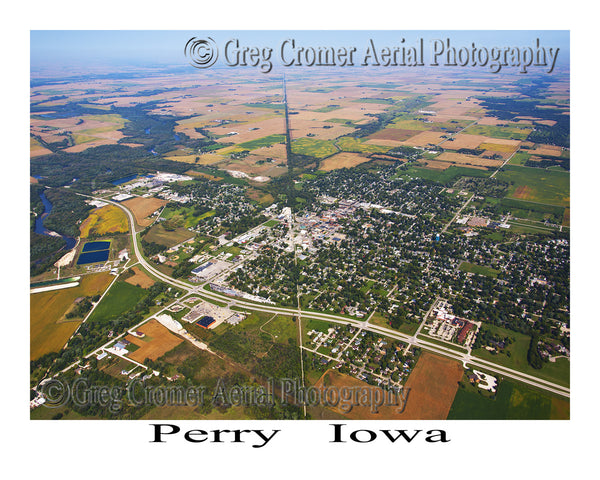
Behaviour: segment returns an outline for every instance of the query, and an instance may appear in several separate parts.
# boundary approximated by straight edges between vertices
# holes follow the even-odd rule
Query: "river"
[[[34,229],[35,233],[53,236],[60,236],[65,240],[66,244],[66,249],[69,250],[73,248],[76,244],[77,240],[75,238],[63,235],[61,235],[56,232],[51,231],[45,228],[43,224],[44,220],[52,210],[52,204],[45,195],[44,191],[40,192],[40,197],[43,203],[44,207],[44,211],[41,215],[36,218],[35,223]]]

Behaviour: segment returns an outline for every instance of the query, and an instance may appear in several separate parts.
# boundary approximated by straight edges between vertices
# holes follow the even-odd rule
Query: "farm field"
[[[145,289],[153,285],[155,281],[143,271],[138,267],[136,266],[131,269],[135,274],[124,281],[131,285],[138,286]]]
[[[125,339],[134,344],[140,347],[127,355],[130,359],[143,363],[147,357],[154,361],[184,341],[182,338],[178,337],[172,333],[165,327],[156,320],[153,319],[136,329],[146,335],[143,339],[132,335],[127,335]]]
[[[459,362],[435,355],[428,352],[422,352],[404,387],[410,388],[410,392],[405,410],[402,415],[403,419],[441,420],[446,419],[458,387],[458,382],[463,376],[463,367]]]
[[[64,315],[72,305],[76,298],[101,294],[115,277],[107,273],[82,276],[79,286],[70,288],[34,294],[30,294],[30,359],[35,359],[49,352],[55,352],[61,349],[79,325],[80,321],[66,321]]]
[[[113,285],[109,291],[96,308],[90,317],[90,320],[102,322],[107,322],[111,319],[116,317],[132,309],[146,294],[144,289],[122,281],[117,280]]]
[[[569,173],[563,172],[524,167],[513,165],[507,165],[504,169],[497,174],[496,178],[502,181],[511,183],[507,196],[508,197],[531,202],[542,203],[567,207],[570,200],[570,177]]]
[[[135,197],[121,202],[125,207],[131,210],[135,218],[136,223],[141,226],[144,227],[151,225],[154,220],[147,217],[168,203],[166,200],[152,197],[147,198],[139,197]]]
[[[477,392],[473,387],[459,388],[456,395],[448,416],[448,420],[474,419],[486,419],[490,420],[499,419],[569,419],[569,400],[544,393],[520,383],[502,379],[495,398],[489,398]],[[465,376],[462,383],[469,383]]]
[[[108,205],[103,207],[92,210],[89,215],[80,226],[81,238],[86,238],[90,236],[99,236],[111,233],[126,233],[129,229],[129,224],[125,213],[119,208],[113,205]]]
[[[362,163],[369,161],[369,158],[356,153],[342,152],[331,156],[320,162],[319,170],[324,171],[331,171],[336,169],[347,168],[351,168]]]
[[[318,158],[325,158],[339,151],[331,141],[321,140],[305,137],[292,141],[292,152],[299,154],[306,155]]]

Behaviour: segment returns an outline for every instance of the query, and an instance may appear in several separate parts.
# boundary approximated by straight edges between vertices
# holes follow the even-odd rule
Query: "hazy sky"
[[[41,65],[54,65],[59,66],[100,64],[137,65],[151,63],[158,64],[187,65],[188,61],[184,55],[184,46],[191,37],[203,38],[209,36],[213,38],[221,53],[219,63],[222,59],[222,48],[229,39],[239,39],[243,46],[272,47],[274,63],[278,63],[281,43],[288,38],[294,38],[299,45],[313,46],[354,47],[364,50],[369,39],[373,39],[378,48],[382,46],[394,47],[400,45],[400,39],[405,38],[404,45],[412,46],[420,38],[424,39],[425,50],[430,51],[431,40],[449,38],[456,47],[470,47],[473,42],[478,46],[493,47],[534,47],[538,37],[542,46],[560,48],[558,60],[565,67],[569,62],[569,31],[502,31],[498,30],[482,31],[384,31],[380,30],[370,31],[224,31],[143,31],[139,30],[123,31],[114,30],[70,31],[47,30],[43,31],[31,31],[31,69]]]

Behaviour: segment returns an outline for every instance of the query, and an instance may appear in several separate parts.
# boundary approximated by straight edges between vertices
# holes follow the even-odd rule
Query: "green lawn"
[[[497,278],[499,271],[490,267],[474,264],[465,261],[460,264],[459,270],[465,272],[469,273],[473,273],[486,276],[493,278]]]
[[[510,358],[507,354],[492,353],[483,348],[476,349],[472,351],[473,356],[531,375],[566,386],[569,386],[570,376],[570,361],[564,358],[560,358],[554,363],[544,362],[542,369],[535,369],[528,364],[527,359],[527,352],[529,347],[530,337],[524,334],[503,328],[498,326],[486,324],[482,327],[502,337],[511,337],[515,339],[513,343],[507,346],[506,350],[510,351]]]

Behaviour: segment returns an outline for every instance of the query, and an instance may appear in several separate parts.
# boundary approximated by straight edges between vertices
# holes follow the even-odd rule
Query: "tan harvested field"
[[[152,219],[146,218],[160,208],[169,202],[166,200],[150,197],[152,198],[135,197],[121,202],[125,207],[131,210],[135,218],[137,224],[143,227],[150,225],[153,221]]]
[[[141,338],[131,335],[127,335],[125,339],[134,344],[141,347],[134,351],[128,354],[128,358],[143,363],[147,357],[154,361],[184,341],[183,339],[178,337],[172,333],[165,327],[156,320],[153,319],[136,330],[144,333],[145,337]]]
[[[30,158],[43,155],[52,153],[50,150],[44,147],[35,139],[31,137],[30,138]]]
[[[223,177],[217,177],[201,172],[197,172],[193,170],[189,170],[183,173],[186,175],[202,177],[205,178],[209,180],[218,181],[223,179]]]
[[[353,127],[347,127],[342,124],[336,123],[306,120],[297,120],[294,115],[290,120],[290,132],[292,139],[304,137],[310,134],[316,139],[327,140],[335,139],[340,136],[345,135],[354,131]]]
[[[446,148],[450,148],[454,150],[457,150],[462,148],[475,149],[482,143],[487,142],[491,139],[482,135],[473,135],[469,134],[459,133],[453,137],[454,141],[448,141],[444,142],[443,147]]]
[[[478,166],[483,167],[494,167],[499,166],[503,163],[501,159],[498,160],[488,159],[476,156],[465,154],[461,154],[449,151],[445,151],[436,157],[436,160],[443,161],[451,162],[458,165]]]
[[[495,153],[502,153],[500,152],[508,153],[512,153],[518,149],[518,145],[514,145],[497,143],[489,143],[483,142],[485,143],[480,144],[478,148],[491,151]]]
[[[413,130],[397,128],[387,128],[377,132],[373,134],[368,137],[369,139],[386,140],[404,141],[422,132],[418,130]]]
[[[59,351],[78,327],[81,321],[68,321],[64,316],[78,297],[91,296],[102,293],[114,278],[108,272],[82,276],[79,285],[75,287],[33,294],[30,295],[30,360],[36,359],[47,353]]]
[[[562,148],[560,146],[546,145],[537,145],[535,148],[534,152],[539,155],[541,155],[560,156],[562,152]]]
[[[495,117],[490,117],[487,116],[480,119],[476,122],[480,125],[491,126],[504,125],[508,123],[506,120],[501,120]]]
[[[557,122],[553,120],[538,120],[534,122],[537,124],[549,126],[554,126]]]
[[[207,153],[206,154],[176,155],[168,156],[164,157],[169,160],[179,162],[198,165],[211,165],[223,161],[226,157],[217,154]]]
[[[216,140],[221,143],[228,143],[232,142],[237,144],[261,138],[275,134],[285,134],[284,117],[278,117],[256,122],[243,124],[232,124],[207,128],[212,133],[218,135],[225,135],[225,137]],[[231,132],[236,132],[238,134],[230,135]],[[256,128],[255,131],[250,129]]]
[[[429,144],[437,145],[439,143],[443,140],[442,136],[446,134],[442,132],[423,131],[405,141],[401,143],[403,145],[417,147],[424,147],[429,146]]]
[[[128,283],[132,285],[137,285],[143,288],[148,288],[156,282],[138,267],[134,267],[132,268],[134,275],[124,280]]]
[[[341,152],[327,158],[320,163],[319,170],[326,171],[331,171],[337,169],[346,168],[350,168],[365,162],[370,161],[368,157],[355,153],[345,152]]]
[[[439,170],[444,170],[452,166],[452,163],[443,161],[431,160],[425,160],[427,161],[423,161],[419,162],[421,163],[427,168]]]

